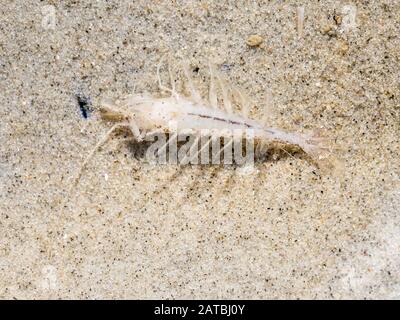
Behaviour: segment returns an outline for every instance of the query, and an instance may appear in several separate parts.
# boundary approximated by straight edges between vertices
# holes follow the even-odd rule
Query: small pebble
[[[246,43],[251,47],[259,46],[263,41],[264,40],[263,37],[262,37],[258,35],[252,35],[247,39]]]
[[[349,50],[349,47],[347,43],[346,42],[342,42],[339,47],[338,52],[343,55],[346,55]]]
[[[326,25],[320,28],[320,32],[323,34],[327,34],[328,32],[332,30],[332,27],[328,25]]]
[[[343,19],[342,18],[340,15],[334,15],[333,18],[334,20],[337,25],[341,25]]]
[[[330,35],[334,34],[335,31],[334,31],[332,26],[330,25],[326,25],[324,26],[320,29],[320,30],[322,34],[326,35]]]

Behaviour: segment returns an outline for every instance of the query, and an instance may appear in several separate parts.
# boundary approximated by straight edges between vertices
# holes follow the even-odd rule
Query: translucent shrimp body
[[[219,137],[231,136],[232,131],[239,130],[243,131],[245,135],[235,136],[231,139],[246,139],[246,132],[251,131],[251,136],[257,144],[263,148],[269,145],[276,145],[290,147],[303,150],[313,160],[318,161],[329,150],[324,144],[327,140],[312,134],[308,135],[285,131],[267,126],[260,122],[248,117],[250,101],[241,91],[228,85],[216,71],[210,65],[210,82],[209,95],[207,99],[202,98],[194,86],[187,66],[183,63],[182,67],[187,79],[186,86],[190,94],[186,95],[178,93],[174,86],[175,80],[169,67],[172,88],[168,88],[162,84],[159,72],[160,66],[156,69],[160,89],[171,94],[166,97],[159,97],[148,94],[133,94],[113,102],[103,101],[99,110],[101,119],[115,123],[109,131],[93,149],[83,163],[76,180],[77,182],[84,168],[99,147],[104,144],[116,129],[124,128],[129,130],[137,142],[143,141],[146,137],[160,132],[175,136],[181,133],[193,135],[199,137],[207,130],[212,138]],[[242,111],[238,114],[233,111],[233,105],[239,106]]]
[[[296,133],[289,133],[276,128],[267,127],[261,123],[239,114],[232,113],[227,111],[212,107],[202,101],[196,102],[189,98],[182,96],[173,96],[165,98],[153,98],[149,96],[137,94],[112,104],[104,103],[101,110],[103,119],[109,120],[118,119],[125,119],[126,124],[136,136],[139,141],[143,137],[150,132],[163,132],[171,134],[182,132],[194,134],[199,134],[203,131],[208,130],[215,135],[224,136],[224,132],[232,132],[236,130],[241,130],[245,132],[252,129],[254,139],[264,144],[270,144],[276,142],[285,145],[297,146],[308,154],[313,158],[325,149],[321,144],[322,139],[316,137],[304,135]],[[170,132],[173,127],[178,132]]]

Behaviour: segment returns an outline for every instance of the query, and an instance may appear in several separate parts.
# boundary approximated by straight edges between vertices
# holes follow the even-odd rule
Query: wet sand
[[[235,298],[252,299],[317,298],[324,299],[343,298],[400,298],[400,118],[399,25],[400,5],[394,1],[304,2],[304,32],[297,29],[298,2],[263,4],[259,1],[203,1],[125,1],[55,1],[6,2],[1,6],[0,35],[0,201],[0,299],[112,298]],[[88,165],[77,187],[68,191],[73,178],[86,155],[111,126],[100,120],[95,111],[101,99],[121,97],[134,91],[159,93],[155,68],[165,53],[189,62],[197,85],[205,96],[208,83],[208,63],[211,59],[231,83],[242,88],[254,102],[250,117],[260,119],[266,112],[271,126],[298,132],[324,128],[343,149],[336,154],[342,164],[340,171],[322,172],[302,157],[279,156],[257,164],[255,171],[245,174],[236,168],[158,166],[149,164],[135,157],[135,148],[124,143],[120,134],[104,146]],[[164,66],[161,73],[165,82],[169,77]],[[87,102],[78,104],[77,94]],[[60,213],[63,202],[67,208]]]

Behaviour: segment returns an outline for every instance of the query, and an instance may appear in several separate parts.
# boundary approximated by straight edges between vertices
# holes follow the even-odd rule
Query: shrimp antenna
[[[159,87],[160,89],[171,93],[171,95],[175,97],[175,99],[179,100],[179,96],[177,93],[175,89],[175,84],[173,80],[172,82],[172,72],[170,66],[168,67],[171,81],[172,83],[172,89],[169,88],[163,85],[161,80],[160,71],[161,65],[165,57],[165,54],[160,60],[160,61],[157,66],[157,72],[156,70]]]

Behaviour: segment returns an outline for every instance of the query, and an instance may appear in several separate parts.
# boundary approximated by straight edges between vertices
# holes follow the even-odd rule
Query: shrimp
[[[157,77],[160,90],[170,92],[168,96],[158,97],[148,94],[133,94],[116,101],[103,101],[99,110],[101,119],[114,123],[112,127],[87,156],[80,169],[79,174],[75,182],[77,182],[85,166],[95,153],[97,149],[107,141],[114,131],[125,128],[131,132],[135,141],[140,142],[157,133],[163,133],[175,136],[182,132],[196,136],[198,140],[204,131],[211,132],[211,137],[227,137],[227,132],[232,132],[236,130],[252,131],[254,140],[258,145],[285,146],[304,151],[311,159],[316,162],[326,156],[329,149],[326,145],[327,140],[318,134],[303,134],[285,131],[277,128],[269,127],[258,121],[251,119],[247,116],[249,111],[249,101],[241,91],[228,85],[210,63],[210,83],[208,99],[202,98],[194,85],[187,65],[183,63],[183,70],[187,80],[186,85],[190,94],[186,96],[177,92],[170,67],[169,71],[173,88],[168,88],[162,84],[160,73],[161,61],[157,69]],[[242,109],[242,114],[237,114],[233,111],[234,100]],[[232,139],[242,139],[247,136],[233,136]],[[218,98],[218,88],[222,97]],[[172,130],[171,123],[175,124]]]

